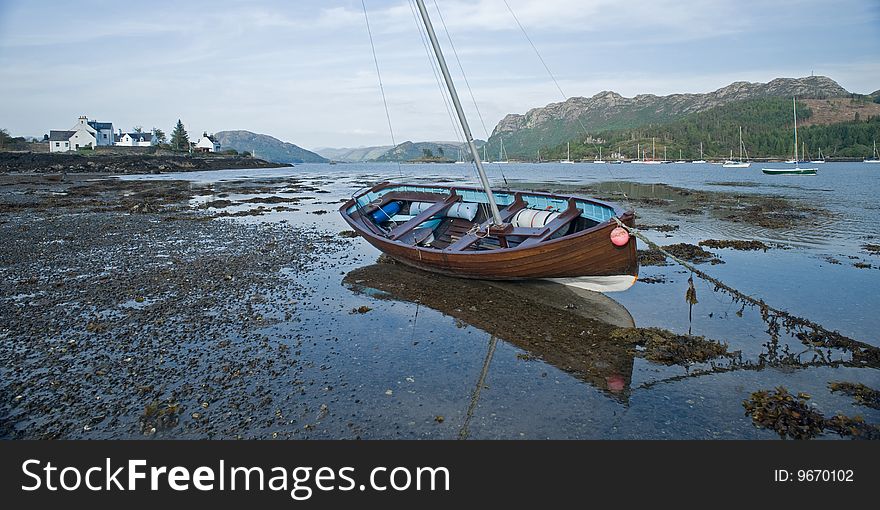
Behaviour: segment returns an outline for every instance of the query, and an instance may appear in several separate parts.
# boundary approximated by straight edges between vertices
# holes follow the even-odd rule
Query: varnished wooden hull
[[[383,237],[365,228],[363,224],[345,212],[355,204],[352,199],[340,208],[340,212],[351,227],[377,249],[402,263],[424,270],[455,277],[494,280],[532,279],[541,278],[566,278],[587,276],[638,275],[638,267],[635,238],[631,238],[625,246],[617,247],[610,241],[610,233],[618,225],[613,221],[606,221],[589,229],[531,246],[474,251],[453,251],[412,246]],[[634,225],[632,212],[621,212],[617,215],[622,222],[630,226]]]

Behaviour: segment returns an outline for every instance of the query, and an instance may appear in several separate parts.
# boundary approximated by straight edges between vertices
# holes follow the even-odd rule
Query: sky
[[[15,136],[40,136],[52,129],[69,129],[81,114],[125,130],[158,127],[168,133],[180,118],[191,136],[239,128],[268,135],[308,148],[389,145],[393,141],[460,140],[436,79],[409,0],[365,0],[392,128],[386,117],[361,1],[245,1],[241,0],[121,2],[102,1],[0,0],[0,126]],[[507,0],[566,96],[590,96],[607,89],[624,95],[710,92],[736,81],[766,82],[777,77],[828,76],[852,92],[869,93],[880,88],[880,0],[796,1],[792,0]],[[564,99],[502,0],[426,0],[476,138],[486,138],[502,117]]]

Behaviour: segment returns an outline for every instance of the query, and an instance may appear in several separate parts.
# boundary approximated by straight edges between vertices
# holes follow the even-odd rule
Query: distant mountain
[[[385,146],[379,146],[352,148],[319,148],[314,151],[329,160],[344,162],[358,162],[371,161],[380,157],[394,146],[389,145]]]
[[[469,160],[467,145],[458,142],[444,141],[417,142],[407,141],[395,146],[381,146],[354,148],[322,148],[316,149],[317,153],[330,160],[346,162],[379,162],[398,161],[402,162],[423,159],[429,154],[431,160],[448,160],[453,161],[458,160],[460,154],[463,160]],[[481,140],[475,140],[475,145],[479,148],[486,143]]]
[[[458,159],[460,149],[462,154],[462,159],[467,159],[465,155],[467,150],[464,145],[454,142],[416,142],[406,141],[387,151],[374,160],[379,161],[398,161],[402,162],[415,160],[436,158],[454,161]]]
[[[676,94],[665,96],[645,94],[627,98],[610,91],[603,91],[590,98],[573,97],[564,102],[533,109],[524,114],[509,114],[499,122],[488,142],[490,154],[498,151],[502,137],[506,152],[515,157],[534,158],[539,148],[556,146],[566,141],[586,137],[585,133],[594,134],[604,131],[630,129],[653,124],[664,124],[686,116],[740,101],[769,98],[791,97],[823,99],[845,97],[852,94],[828,77],[818,76],[801,78],[779,78],[767,83],[736,82],[710,93],[700,94]]]
[[[279,140],[271,136],[242,130],[216,132],[214,136],[224,149],[234,149],[240,152],[244,151],[255,152],[258,158],[277,163],[322,163],[328,161],[324,157],[290,143]]]

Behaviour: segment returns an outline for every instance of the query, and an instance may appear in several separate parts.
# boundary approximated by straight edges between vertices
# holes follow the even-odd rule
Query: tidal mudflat
[[[880,386],[876,287],[880,280],[876,227],[858,228],[859,236],[834,235],[870,223],[871,208],[853,213],[832,200],[822,181],[780,182],[730,178],[708,167],[695,186],[684,176],[627,173],[614,182],[605,174],[575,175],[541,165],[509,165],[510,185],[548,189],[565,185],[636,207],[644,232],[659,245],[740,292],[732,294],[643,245],[640,281],[627,292],[602,296],[542,282],[467,282],[419,272],[389,261],[346,229],[335,210],[355,189],[400,172],[396,165],[306,165],[274,170],[236,170],[119,178],[105,175],[0,175],[0,438],[773,438],[780,437],[875,438],[880,417],[871,392]],[[456,181],[470,177],[459,165],[419,167],[420,179]]]

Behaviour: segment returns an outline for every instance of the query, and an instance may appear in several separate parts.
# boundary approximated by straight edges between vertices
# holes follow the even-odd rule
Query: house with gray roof
[[[157,144],[157,140],[151,133],[139,132],[123,133],[120,129],[117,135],[116,133],[114,142],[116,146],[139,147],[149,147]]]
[[[86,116],[80,116],[77,123],[70,129],[65,131],[57,130],[50,131],[49,143],[50,152],[59,152],[74,151],[82,148],[113,145],[114,140],[113,136],[112,123],[106,123],[93,121],[89,121]]]

